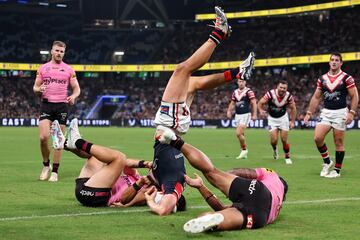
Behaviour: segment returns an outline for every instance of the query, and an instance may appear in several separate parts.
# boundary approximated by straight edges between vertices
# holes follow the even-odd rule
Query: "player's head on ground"
[[[237,83],[239,88],[240,89],[244,89],[246,86],[246,80],[238,79]]]
[[[340,69],[343,63],[342,56],[339,52],[333,52],[332,54],[331,52],[330,59],[329,63],[330,67],[330,68],[332,71],[336,71]]]
[[[280,97],[284,96],[287,91],[288,87],[288,82],[284,79],[283,79],[279,81],[277,85],[277,89],[279,96],[282,96]]]
[[[52,60],[56,62],[57,63],[61,63],[65,54],[66,44],[64,42],[56,40],[56,41],[53,42],[51,52]]]
[[[283,201],[287,200],[286,199],[286,195],[288,191],[288,185],[286,181],[281,177],[279,176],[280,181],[283,183],[284,187],[284,192]]]
[[[176,204],[177,208],[177,211],[185,211],[186,209],[186,200],[184,196],[185,195],[181,195]]]

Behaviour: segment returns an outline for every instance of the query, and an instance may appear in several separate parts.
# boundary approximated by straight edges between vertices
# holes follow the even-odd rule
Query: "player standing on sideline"
[[[250,78],[254,63],[254,53],[251,52],[246,60],[237,68],[221,73],[197,77],[190,75],[195,71],[202,67],[209,59],[216,47],[229,36],[231,29],[228,24],[226,16],[222,9],[218,7],[215,7],[216,19],[214,29],[210,34],[209,39],[186,60],[178,64],[176,68],[168,82],[162,97],[161,105],[156,114],[154,122],[156,126],[162,125],[173,129],[179,134],[185,134],[189,128],[191,120],[189,107],[190,107],[196,92],[198,90],[212,89],[227,82],[240,78],[246,80]]]
[[[264,106],[268,103],[268,124],[270,136],[270,142],[272,146],[273,150],[273,155],[274,159],[278,159],[278,152],[277,147],[279,131],[281,134],[281,139],[285,156],[285,164],[292,164],[292,160],[290,158],[290,145],[288,142],[288,133],[290,129],[294,128],[295,121],[296,115],[296,107],[295,102],[292,95],[287,91],[288,87],[288,83],[282,79],[278,84],[276,89],[269,90],[260,100],[258,104],[258,108],[261,116],[265,117],[267,113]],[[290,110],[290,124],[289,121],[289,117],[287,111],[288,106]]]
[[[77,97],[80,95],[80,88],[74,70],[67,64],[63,62],[66,46],[64,42],[54,40],[51,51],[51,61],[43,65],[38,69],[36,79],[33,88],[34,93],[41,97],[41,103],[39,125],[40,146],[43,162],[43,168],[39,179],[41,180],[58,181],[58,171],[61,155],[61,150],[54,150],[53,159],[53,167],[50,166],[50,149],[48,143],[50,136],[50,128],[51,124],[54,120],[58,120],[61,126],[62,130],[64,130],[67,121],[68,113],[68,105],[74,105]],[[68,86],[70,85],[72,89],[72,94],[68,97]],[[49,177],[51,171],[51,176]]]
[[[255,95],[251,89],[246,87],[246,81],[238,78],[238,88],[233,92],[229,106],[227,112],[227,116],[230,120],[232,117],[233,111],[235,107],[235,119],[237,127],[236,130],[236,134],[240,144],[241,150],[240,155],[235,159],[242,159],[247,158],[248,151],[247,146],[245,140],[245,131],[251,119],[256,121],[257,115],[257,107]],[[251,107],[251,115],[250,112],[250,105]]]
[[[346,125],[352,122],[355,115],[359,100],[358,93],[353,77],[341,70],[341,67],[343,63],[341,53],[331,53],[329,63],[330,67],[329,72],[319,77],[317,81],[317,87],[314,94],[311,99],[308,110],[304,119],[304,123],[308,124],[309,120],[323,97],[324,103],[324,107],[321,111],[320,118],[315,128],[314,139],[317,147],[323,159],[324,164],[320,174],[321,177],[333,178],[340,177],[340,173],[345,154],[344,143]],[[336,161],[334,169],[330,173],[330,168],[335,164],[330,159],[325,141],[326,134],[333,128],[333,137],[336,149],[335,156]],[[347,95],[351,97],[350,112],[347,107]]]

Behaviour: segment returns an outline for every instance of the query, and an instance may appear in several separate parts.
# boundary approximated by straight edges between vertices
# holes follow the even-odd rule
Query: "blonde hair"
[[[56,46],[55,45],[57,46],[66,48],[66,44],[64,42],[56,40],[56,41],[53,42],[52,46]]]

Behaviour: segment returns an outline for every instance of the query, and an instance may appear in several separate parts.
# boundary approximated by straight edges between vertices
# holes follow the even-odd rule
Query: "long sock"
[[[59,163],[53,163],[52,173],[53,172],[58,173]]]
[[[345,155],[345,151],[336,151],[336,163],[334,169],[337,173],[340,173],[342,167],[342,163]]]
[[[288,144],[283,145],[283,150],[285,154],[285,158],[290,158],[290,144],[286,143]]]
[[[78,139],[75,143],[75,144],[77,148],[78,149],[90,154],[90,151],[93,144],[83,139]]]
[[[277,146],[276,145],[272,145],[273,151],[276,151],[277,150]]]
[[[214,29],[210,34],[209,38],[213,41],[218,45],[226,38],[226,34],[222,31],[219,29]]]
[[[48,167],[49,167],[50,163],[50,162],[49,158],[47,161],[43,161],[43,166]]]
[[[318,151],[319,151],[323,159],[324,163],[329,164],[330,162],[330,158],[328,153],[328,149],[326,145],[327,144],[322,145],[324,146],[318,147]]]
[[[176,140],[172,140],[170,143],[171,147],[172,146],[180,151],[181,151],[181,149],[185,142],[184,142],[178,135]]]
[[[242,144],[241,146],[242,150],[247,150],[247,145],[246,144]]]
[[[228,82],[233,80],[234,79],[239,79],[240,77],[240,69],[238,68],[233,68],[235,69],[231,69],[224,72],[225,81]]]

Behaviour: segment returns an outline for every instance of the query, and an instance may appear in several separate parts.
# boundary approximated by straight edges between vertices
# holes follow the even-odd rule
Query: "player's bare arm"
[[[251,168],[236,168],[229,170],[228,173],[244,178],[251,179],[255,179],[257,178],[257,174],[255,170]]]
[[[139,194],[143,195],[144,196],[143,186],[145,185],[149,185],[150,183],[146,176],[142,176],[141,178],[137,180],[134,184],[125,189],[120,199],[119,200],[120,203],[125,205],[128,204],[133,201],[134,198]]]
[[[251,118],[252,120],[256,120],[257,118],[257,106],[256,99],[254,98],[250,100],[251,110]]]
[[[36,95],[40,96],[45,92],[46,88],[47,87],[43,84],[41,79],[40,76],[37,76],[33,87],[33,90]]]
[[[227,112],[227,118],[231,119],[233,114],[233,111],[235,107],[235,103],[234,101],[230,101]]]
[[[292,101],[289,106],[290,112],[290,129],[294,128],[295,124],[295,120],[297,115],[297,111],[295,101]]]
[[[359,99],[358,92],[356,87],[353,87],[348,89],[348,93],[351,99],[350,109],[347,115],[347,117],[345,123],[346,124],[348,124],[352,122],[354,118],[355,114],[356,116],[356,112],[358,105]]]
[[[226,206],[220,202],[220,201],[204,184],[202,179],[199,175],[195,174],[196,178],[194,179],[193,179],[186,175],[184,176],[185,178],[186,183],[190,186],[198,189],[200,193],[206,201],[211,208],[216,211],[220,211],[228,207]]]
[[[145,194],[146,201],[152,212],[153,212],[161,216],[163,216],[171,214],[173,210],[176,205],[177,200],[175,195],[173,194],[165,194],[161,200],[159,204],[155,203],[155,198],[157,191],[155,187],[153,186],[146,191]]]
[[[265,117],[267,116],[267,111],[266,113],[265,107],[267,103],[267,99],[266,101],[265,97],[262,97],[258,103],[258,108],[260,115],[260,116]]]
[[[322,93],[320,89],[316,89],[315,92],[312,97],[310,101],[308,110],[307,111],[306,115],[304,119],[304,123],[307,125],[312,115],[315,111],[319,104],[322,98]]]
[[[69,105],[74,105],[76,100],[79,96],[81,92],[79,84],[76,78],[72,78],[70,81],[70,85],[72,89],[72,93],[69,97],[68,95],[67,101]]]

